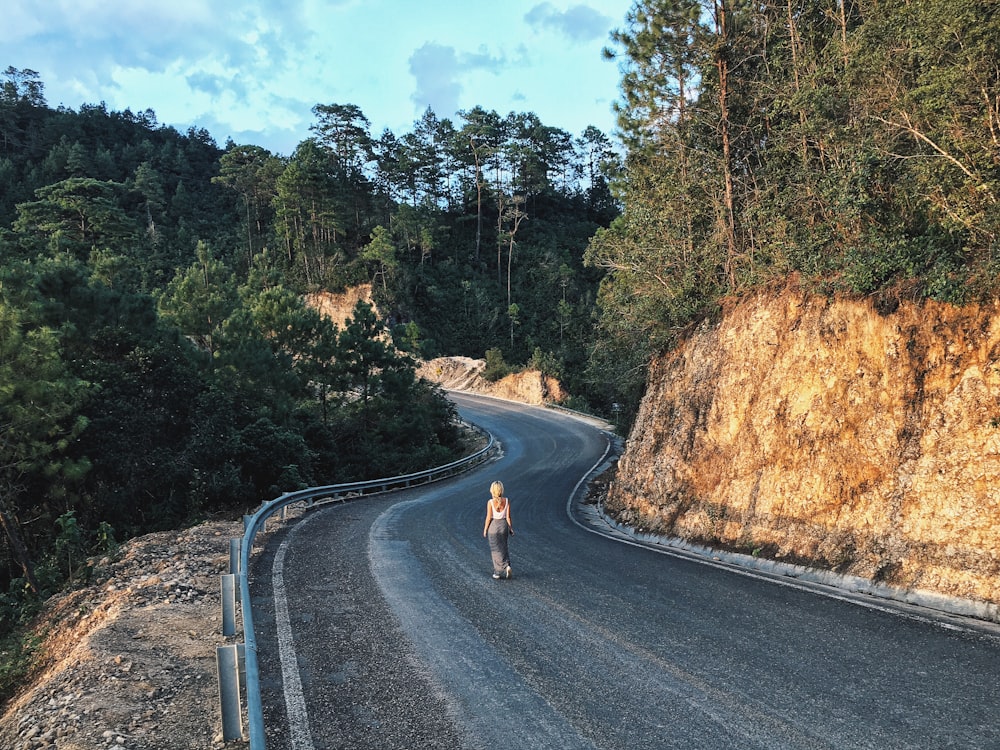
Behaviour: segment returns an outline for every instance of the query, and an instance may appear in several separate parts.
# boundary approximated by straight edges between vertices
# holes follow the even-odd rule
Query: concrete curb
[[[883,602],[886,607],[924,618],[1000,635],[1000,608],[996,604],[948,596],[924,589],[906,589],[879,584],[864,578],[839,574],[835,572],[725,551],[690,543],[680,538],[663,536],[640,531],[619,523],[605,512],[603,506],[597,506],[596,515],[607,528],[602,530],[592,522],[587,525],[596,533],[699,562],[756,574],[776,580],[797,582],[810,589],[823,593],[835,592],[842,597],[872,606],[874,601]]]

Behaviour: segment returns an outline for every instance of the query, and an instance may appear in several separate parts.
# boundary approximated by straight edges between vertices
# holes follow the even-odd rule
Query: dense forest
[[[2,525],[0,631],[11,631],[45,595],[88,573],[87,558],[108,553],[131,535],[188,524],[215,513],[238,514],[289,489],[400,474],[451,461],[463,450],[453,408],[437,389],[415,378],[415,358],[447,354],[487,357],[492,378],[529,363],[576,385],[580,403],[613,399],[589,381],[586,366],[601,270],[582,265],[587,241],[619,213],[605,175],[615,156],[608,137],[591,127],[577,138],[531,115],[472,109],[456,124],[427,111],[409,133],[372,135],[363,112],[354,105],[316,105],[311,135],[286,157],[253,145],[217,145],[203,129],[182,133],[158,123],[154,112],[111,112],[102,104],[52,109],[37,72],[8,67],[0,88],[0,514]],[[371,284],[376,305],[359,304],[342,330],[304,303],[307,293],[340,290],[359,283]]]
[[[606,378],[630,390],[629,404],[643,388],[647,358],[675,342],[691,323],[717,314],[719,300],[792,280],[818,293],[869,295],[880,309],[889,310],[902,298],[933,298],[958,304],[994,297],[1000,285],[1000,209],[1000,4],[995,0],[639,0],[606,51],[621,66],[620,135],[626,148],[625,167],[613,187],[625,210],[610,229],[600,232],[588,251],[589,262],[609,272],[600,292],[601,321],[594,356]]]
[[[83,561],[131,535],[250,507],[284,489],[412,470],[442,460],[461,449],[451,410],[438,391],[414,379],[412,358],[451,354],[486,358],[491,376],[528,363],[563,379],[577,404],[606,413],[617,403],[625,425],[642,397],[647,362],[730,299],[753,290],[796,282],[818,293],[863,294],[888,311],[902,298],[933,298],[960,304],[995,297],[1000,286],[1000,210],[1000,14],[997,0],[637,0],[605,51],[622,72],[616,141],[592,127],[575,136],[523,112],[504,115],[477,107],[446,120],[428,110],[408,134],[372,134],[364,112],[350,104],[317,104],[311,134],[287,157],[253,145],[216,144],[203,129],[182,133],[158,123],[152,110],[111,112],[102,104],[52,110],[37,72],[8,67],[0,87],[0,510],[3,552],[0,630],[11,630],[42,596],[87,571]],[[301,302],[309,291],[338,291],[363,281],[372,285],[379,314],[364,304],[340,331]]]

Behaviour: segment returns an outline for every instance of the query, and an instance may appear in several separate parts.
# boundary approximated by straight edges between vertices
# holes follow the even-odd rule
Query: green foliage
[[[97,527],[95,545],[93,550],[95,554],[113,556],[118,553],[119,545],[115,538],[115,533],[113,527],[106,521],[100,521]]]
[[[58,557],[62,558],[61,562],[65,563],[66,579],[72,579],[75,569],[85,552],[84,536],[75,516],[75,511],[68,511],[55,519],[58,532],[55,541],[55,552]]]
[[[0,615],[0,703],[6,703],[23,687],[35,664],[41,643],[40,637],[34,634],[16,631],[6,626],[6,618]],[[6,603],[0,603],[0,611],[9,609]],[[20,608],[14,607],[15,611],[20,612]]]
[[[361,249],[360,259],[369,263],[374,269],[373,277],[376,282],[380,281],[383,294],[388,291],[388,277],[398,268],[397,253],[388,230],[381,226],[376,226],[371,235],[371,241]]]
[[[420,328],[414,320],[397,326],[392,330],[392,338],[395,347],[401,351],[411,355],[418,356],[424,352],[424,346]]]
[[[540,347],[536,347],[527,365],[531,369],[538,370],[541,374],[559,379],[563,378],[563,364],[550,352],[543,352]]]
[[[482,377],[489,382],[495,382],[510,374],[514,370],[505,362],[502,350],[495,348],[486,350],[485,357],[485,366],[482,372]]]
[[[83,177],[72,177],[57,183],[38,188],[35,192],[37,200],[18,205],[18,218],[13,227],[36,247],[48,247],[53,250],[66,249],[83,259],[93,248],[117,247],[129,242],[137,235],[137,228],[122,206],[122,184]]]
[[[177,274],[158,297],[158,307],[161,316],[188,336],[194,337],[211,352],[215,351],[214,341],[223,322],[236,309],[237,293],[235,280],[231,271],[221,262],[212,258],[206,243],[199,242],[197,248],[197,262],[184,271],[178,270]]]
[[[1000,131],[1000,18],[993,4],[954,0],[924,2],[756,4],[694,0],[641,0],[634,5],[608,53],[623,69],[618,123],[628,153],[611,185],[625,210],[609,230],[597,232],[586,254],[589,263],[608,272],[601,288],[598,332],[588,377],[617,382],[615,400],[633,406],[644,376],[644,362],[714,310],[719,298],[796,277],[817,288],[894,296],[893,288],[954,302],[990,297],[997,290],[998,197],[997,135]]]

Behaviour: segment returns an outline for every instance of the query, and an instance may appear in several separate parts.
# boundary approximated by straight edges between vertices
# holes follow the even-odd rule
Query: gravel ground
[[[114,559],[98,560],[93,581],[89,586],[52,598],[33,627],[42,644],[36,675],[4,709],[0,721],[0,747],[11,750],[181,750],[226,747],[222,741],[214,649],[228,641],[221,636],[220,574],[228,572],[228,538],[242,534],[242,523],[225,521],[203,524],[187,530],[152,534],[130,541]]]

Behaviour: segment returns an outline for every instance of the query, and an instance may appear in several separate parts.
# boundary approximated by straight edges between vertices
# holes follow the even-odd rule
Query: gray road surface
[[[571,492],[607,449],[607,437],[586,423],[542,410],[467,396],[455,396],[463,415],[491,431],[503,445],[503,457],[464,477],[392,495],[363,499],[313,512],[258,556],[254,571],[253,592],[269,749],[394,748],[696,749],[1000,748],[1000,638],[897,616],[603,538],[580,528],[566,513]],[[489,484],[496,477],[506,483],[516,534],[510,543],[515,580],[492,580],[488,545],[481,535]]]

